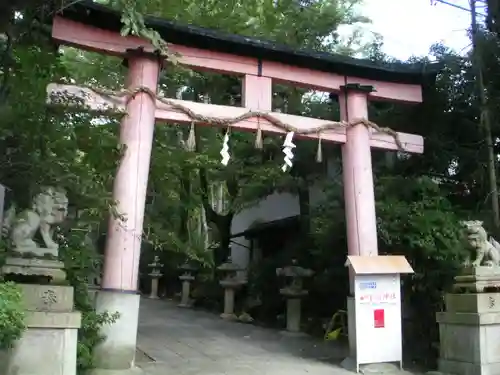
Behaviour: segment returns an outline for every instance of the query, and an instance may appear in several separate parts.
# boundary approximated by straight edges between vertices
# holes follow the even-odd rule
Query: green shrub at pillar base
[[[20,289],[14,282],[0,282],[0,350],[4,350],[10,348],[16,340],[20,338],[25,329],[25,319],[24,310],[22,302],[22,294]]]

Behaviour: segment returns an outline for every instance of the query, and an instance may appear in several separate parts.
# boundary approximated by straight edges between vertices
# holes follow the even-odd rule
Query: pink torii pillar
[[[357,125],[346,130],[346,143],[342,146],[343,178],[348,251],[348,255],[378,256],[376,216],[374,189],[370,142],[370,129],[363,125]],[[347,121],[357,119],[368,119],[368,97],[373,88],[369,86],[351,85],[342,88],[339,98],[341,120]],[[356,358],[356,324],[355,320],[354,275],[350,269],[349,276],[349,283],[350,293],[347,298],[348,326],[350,357],[345,360],[348,364],[350,359]]]
[[[127,115],[123,117],[120,129],[120,143],[126,147],[114,181],[113,197],[117,205],[117,212],[125,218],[111,216],[109,220],[108,236],[105,250],[104,273],[101,288],[97,296],[96,308],[98,312],[120,313],[120,318],[114,323],[103,327],[102,332],[106,337],[104,342],[96,348],[95,358],[98,369],[94,372],[101,374],[105,370],[126,370],[134,368],[140,298],[137,288],[145,204],[155,123],[155,99],[145,92],[139,92],[129,99],[127,106]],[[137,51],[132,51],[127,55],[128,68],[127,88],[146,87],[156,94],[161,63],[157,56]]]
[[[346,142],[342,147],[343,176],[348,248],[348,255],[365,255],[374,256],[378,255],[374,189],[370,142],[370,129],[363,125],[357,125],[346,130]],[[368,97],[372,89],[370,86],[344,86],[339,96],[341,120],[348,121],[358,119],[368,119]]]

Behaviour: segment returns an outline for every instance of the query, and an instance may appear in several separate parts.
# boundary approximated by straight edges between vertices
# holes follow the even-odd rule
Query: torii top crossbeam
[[[278,82],[287,82],[299,86],[331,92],[338,92],[341,86],[352,83],[375,86],[376,90],[369,97],[377,99],[412,102],[417,103],[422,101],[421,85],[428,80],[433,80],[438,70],[438,65],[380,63],[327,53],[297,50],[267,41],[223,33],[205,28],[179,24],[156,18],[146,18],[146,24],[160,33],[172,52],[177,52],[181,55],[180,62],[197,70],[209,70],[227,74],[250,75],[268,77]],[[152,50],[148,42],[135,37],[121,38],[117,34],[122,27],[119,13],[107,7],[83,0],[61,12],[62,17],[55,17],[53,27],[53,38],[59,42],[114,55],[125,56],[127,50],[143,47],[147,50]]]

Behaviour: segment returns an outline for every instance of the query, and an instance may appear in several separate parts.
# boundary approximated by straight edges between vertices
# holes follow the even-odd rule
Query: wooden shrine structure
[[[151,152],[155,124],[161,122],[196,123],[231,127],[237,129],[288,134],[292,132],[298,137],[319,138],[342,145],[343,173],[349,255],[378,255],[371,148],[423,153],[423,137],[416,135],[390,132],[373,126],[367,121],[369,100],[379,100],[418,103],[422,101],[422,85],[435,77],[437,71],[423,70],[422,66],[392,65],[377,66],[372,62],[324,53],[297,50],[256,39],[225,34],[197,27],[182,25],[154,18],[146,19],[146,24],[160,33],[171,51],[179,54],[178,63],[193,69],[240,76],[243,81],[243,107],[222,106],[165,98],[157,95],[159,73],[165,64],[148,41],[133,36],[121,37],[120,14],[109,8],[90,2],[79,2],[65,9],[53,19],[52,36],[57,43],[121,57],[128,62],[127,90],[115,93],[84,87],[52,84],[47,88],[50,102],[59,94],[71,94],[84,100],[87,106],[96,111],[113,109],[124,113],[120,131],[120,142],[127,146],[115,178],[113,195],[118,211],[127,217],[126,221],[110,217],[102,283],[97,299],[97,311],[118,311],[121,319],[105,328],[106,339],[95,355],[100,369],[125,370],[133,369],[136,344],[139,304],[137,284],[143,220]],[[272,82],[279,82],[339,94],[342,123],[272,112]]]

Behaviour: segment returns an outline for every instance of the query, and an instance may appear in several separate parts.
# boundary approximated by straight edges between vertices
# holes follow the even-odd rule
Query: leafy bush
[[[435,313],[443,309],[443,295],[450,287],[467,254],[467,245],[463,241],[463,229],[452,205],[441,193],[438,184],[428,178],[419,178],[387,177],[379,180],[377,187],[377,205],[379,244],[379,254],[404,254],[415,270],[414,274],[403,279],[403,295],[410,323],[406,332],[406,341],[412,345],[410,350],[414,359],[427,361],[436,357],[435,343],[439,340],[438,328],[435,319]]]
[[[101,258],[89,237],[89,230],[87,226],[86,221],[81,218],[78,222],[71,223],[71,229],[66,230],[64,233],[59,233],[59,239],[61,244],[60,251],[60,255],[64,262],[67,274],[67,279],[74,288],[75,304],[75,308],[82,313],[82,325],[78,333],[77,360],[77,373],[82,375],[94,367],[93,358],[93,353],[96,346],[103,341],[104,337],[101,335],[100,330],[103,325],[114,323],[119,316],[117,313],[97,313],[90,298],[88,287],[89,280],[97,275],[101,261]]]
[[[285,310],[285,304],[283,296],[280,293],[280,281],[276,273],[277,267],[282,267],[287,264],[283,260],[283,253],[278,250],[273,256],[262,260],[256,265],[252,265],[249,270],[248,279],[248,294],[249,298],[259,301],[259,303],[255,308],[250,310],[251,316],[261,322],[272,325],[276,324],[277,317],[283,314]]]
[[[25,329],[24,318],[24,311],[22,303],[22,296],[20,288],[15,283],[9,282],[2,282],[0,285],[0,350],[10,348],[16,340],[20,338]]]
[[[111,314],[107,312],[101,313],[96,313],[93,307],[89,305],[85,308],[81,310],[82,314],[82,325],[79,332],[77,351],[77,370],[78,374],[84,374],[90,369],[94,368],[94,361],[93,353],[96,346],[104,340],[104,336],[100,335],[100,330],[103,325],[109,324],[113,324],[119,316],[117,313]]]

